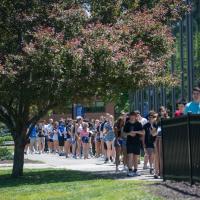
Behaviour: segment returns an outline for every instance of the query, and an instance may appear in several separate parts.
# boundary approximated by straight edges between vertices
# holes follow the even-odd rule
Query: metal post
[[[164,160],[165,154],[164,140],[165,141],[163,130],[163,120],[161,117],[161,128],[162,140],[161,138],[162,142],[162,159],[163,173],[163,181],[166,181],[165,172],[165,158]]]
[[[155,88],[153,86],[152,93],[152,109],[155,110],[156,110],[155,107]]]
[[[151,90],[152,89],[148,88],[148,96],[147,94],[148,98],[148,109],[151,110]]]
[[[193,183],[193,170],[192,157],[191,142],[190,126],[190,115],[192,114],[188,113],[187,118],[187,123],[188,121],[187,126],[188,141],[188,150],[189,160],[190,174],[190,182],[192,186]]]
[[[158,93],[157,88],[154,88],[154,97],[155,95],[154,102],[154,109],[157,113],[158,109]]]
[[[188,61],[187,63],[188,67],[187,65],[188,81],[188,100],[191,101],[191,96],[193,84],[193,51],[192,53],[193,49],[193,45],[192,30],[192,16],[191,12],[189,13],[188,13],[186,18],[187,22],[187,53]],[[187,4],[190,5],[191,5],[191,0],[187,0]]]
[[[175,89],[173,86],[172,91],[172,115],[174,113],[176,108],[175,95]],[[174,73],[174,58],[172,55],[171,64],[171,72],[173,76]]]
[[[163,99],[163,105],[165,108],[167,104],[166,93],[166,88],[163,88],[163,96],[164,94]]]
[[[141,113],[143,116],[144,108],[144,92],[145,91],[141,90]]]
[[[183,22],[181,19],[180,24],[180,55],[181,71],[181,99],[185,99],[184,90],[184,58],[183,43]]]

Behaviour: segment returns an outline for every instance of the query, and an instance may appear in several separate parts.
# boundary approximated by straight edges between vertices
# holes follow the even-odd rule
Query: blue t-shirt
[[[200,114],[200,103],[193,102],[189,102],[188,105],[187,103],[184,111],[184,114],[187,114],[189,112],[193,114]]]
[[[58,130],[59,128],[59,135],[57,136],[62,137],[62,135],[63,135],[65,130],[65,126],[63,125],[59,125]]]
[[[36,126],[35,128],[34,126],[31,132],[30,137],[31,138],[36,138],[37,136]]]

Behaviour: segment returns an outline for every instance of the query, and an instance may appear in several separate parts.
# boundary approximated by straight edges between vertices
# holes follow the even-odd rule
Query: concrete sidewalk
[[[127,172],[122,170],[123,166],[119,166],[119,169],[121,169],[117,174],[115,170],[115,165],[112,163],[108,164],[104,164],[104,160],[101,158],[93,158],[85,160],[83,159],[65,158],[65,156],[60,156],[56,154],[27,154],[29,155],[25,155],[25,159],[26,159],[43,162],[38,164],[36,163],[30,164],[32,163],[28,163],[24,165],[24,168],[32,169],[45,168],[64,169],[81,171],[86,172],[90,172],[100,176],[100,177],[104,176],[119,179],[137,180],[156,181],[163,181],[160,179],[155,180],[152,175],[149,174],[149,170],[143,170],[142,168],[142,164],[139,165],[139,169],[138,169],[141,174],[141,176],[132,177],[130,178],[126,176]],[[12,164],[0,164],[0,169],[4,169],[12,167]]]

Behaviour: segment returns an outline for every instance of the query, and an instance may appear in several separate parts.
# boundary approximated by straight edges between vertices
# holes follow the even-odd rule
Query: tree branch
[[[38,114],[33,117],[28,121],[27,126],[28,128],[29,126],[29,129],[27,133],[27,138],[29,137],[32,130],[35,125],[41,118],[45,116],[48,111],[49,110],[57,105],[58,104],[50,104],[48,105],[42,110],[38,112]]]

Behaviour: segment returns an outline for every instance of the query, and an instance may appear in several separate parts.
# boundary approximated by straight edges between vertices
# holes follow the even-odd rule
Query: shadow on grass
[[[23,185],[36,185],[52,183],[71,182],[80,181],[84,181],[102,179],[115,179],[124,177],[124,174],[117,174],[104,171],[102,173],[101,171],[97,172],[85,172],[77,171],[63,170],[59,169],[59,170],[50,169],[47,169],[43,170],[27,170],[24,172],[24,176],[16,179],[11,177],[10,173],[12,172],[10,171],[6,171],[2,170],[1,173],[3,173],[0,177],[0,188],[9,187],[13,187]]]

